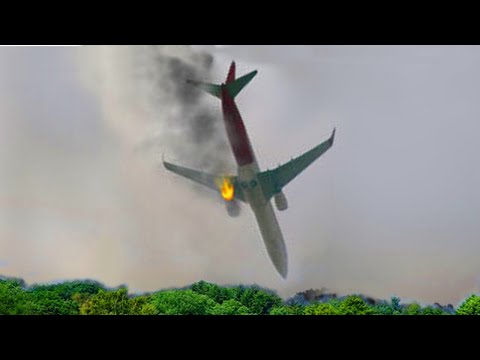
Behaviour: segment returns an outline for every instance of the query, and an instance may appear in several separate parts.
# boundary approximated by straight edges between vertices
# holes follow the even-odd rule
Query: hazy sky
[[[293,295],[296,291],[323,287],[342,293],[361,293],[384,298],[394,295],[426,302],[456,303],[472,292],[479,291],[480,211],[480,166],[476,160],[480,113],[480,68],[480,46],[230,46],[160,47],[155,57],[141,47],[29,48],[0,47],[0,274],[22,277],[29,283],[91,277],[113,287],[124,283],[137,292],[190,284],[201,279],[221,283],[255,283],[275,289],[283,296]],[[214,54],[213,80],[222,81],[232,58],[237,61],[239,75],[258,68],[259,74],[237,99],[261,167],[274,167],[324,141],[337,126],[337,139],[333,148],[284,190],[291,208],[278,214],[287,244],[290,270],[288,280],[281,280],[270,263],[251,213],[245,209],[239,219],[228,218],[224,206],[215,195],[202,192],[158,166],[163,152],[169,160],[192,166],[189,156],[214,154],[217,148],[192,144],[179,122],[189,112],[173,96],[160,63],[153,67],[151,58],[172,56],[197,65],[197,50]],[[212,114],[221,114],[218,101],[202,97],[202,105]],[[219,156],[228,161],[230,155],[222,152]]]

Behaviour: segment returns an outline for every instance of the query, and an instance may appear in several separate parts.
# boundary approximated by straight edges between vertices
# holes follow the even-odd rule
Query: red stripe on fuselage
[[[236,66],[235,62],[232,62],[228,75],[226,81],[227,84],[234,82],[236,79]]]
[[[242,119],[234,100],[229,94],[224,85],[222,88],[222,107],[226,129],[230,144],[238,165],[241,166],[248,165],[254,162],[254,156],[246,130]]]

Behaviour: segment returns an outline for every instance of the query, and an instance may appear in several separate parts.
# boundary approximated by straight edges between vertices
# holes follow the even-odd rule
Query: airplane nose
[[[283,259],[280,261],[277,260],[274,264],[275,268],[280,275],[284,280],[286,280],[288,275],[288,263],[286,259]]]

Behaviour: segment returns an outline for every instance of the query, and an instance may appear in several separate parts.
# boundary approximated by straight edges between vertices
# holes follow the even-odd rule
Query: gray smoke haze
[[[135,292],[189,284],[202,279],[222,284],[255,283],[278,290],[285,297],[312,287],[340,293],[363,293],[380,299],[393,295],[425,302],[456,303],[471,291],[478,291],[479,214],[480,204],[477,139],[480,110],[476,96],[480,92],[479,47],[334,47],[280,47],[236,46],[220,48],[199,46],[97,46],[77,48],[0,48],[0,274],[25,278],[28,283],[90,277],[112,286],[127,284]],[[231,59],[237,60],[239,75],[258,68],[259,75],[237,100],[262,168],[273,167],[322,142],[336,125],[338,138],[334,148],[285,190],[291,209],[279,215],[289,251],[290,273],[287,281],[280,280],[270,262],[250,211],[243,211],[239,218],[230,219],[218,197],[158,167],[163,153],[168,161],[211,171],[234,171],[233,157],[226,143],[218,100],[184,86],[183,77],[222,82]]]
[[[146,46],[89,47],[83,50],[88,58],[85,62],[91,66],[85,67],[85,71],[97,74],[97,79],[91,84],[104,103],[106,113],[111,105],[122,109],[123,115],[120,120],[118,115],[107,115],[108,120],[115,129],[121,131],[121,135],[129,144],[156,155],[166,151],[178,160],[209,171],[218,172],[234,169],[233,159],[230,153],[219,111],[206,101],[206,95],[185,82],[189,79],[210,80],[214,57],[205,52],[195,51],[187,45],[181,46],[152,45]],[[98,78],[105,87],[99,87]]]

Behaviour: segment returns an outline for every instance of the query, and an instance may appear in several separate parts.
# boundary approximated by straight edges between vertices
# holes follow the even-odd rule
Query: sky
[[[403,299],[456,304],[480,287],[480,266],[475,255],[479,253],[480,167],[476,161],[480,112],[477,96],[480,92],[479,46],[278,46],[228,45],[162,46],[2,48],[0,55],[0,274],[24,278],[28,283],[90,278],[114,287],[126,283],[133,292],[183,286],[202,280],[225,284],[257,284],[277,290],[284,298],[310,288],[323,288],[343,294],[359,293],[381,298],[397,295]],[[289,277],[285,282],[274,272],[250,211],[244,207],[239,218],[229,218],[217,194],[213,194],[167,172],[160,165],[162,156],[181,165],[206,169],[236,169],[222,129],[219,101],[190,92],[178,85],[183,76],[192,76],[217,82],[223,81],[232,59],[236,59],[239,75],[257,69],[260,73],[236,100],[262,169],[274,167],[326,140],[336,126],[336,145],[285,189],[290,208],[278,215],[289,253]]]

